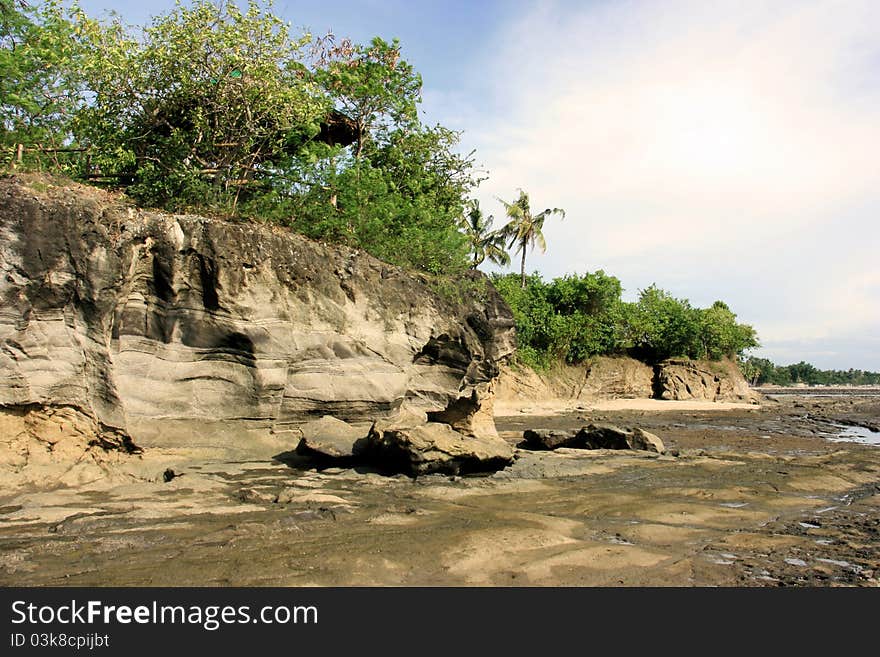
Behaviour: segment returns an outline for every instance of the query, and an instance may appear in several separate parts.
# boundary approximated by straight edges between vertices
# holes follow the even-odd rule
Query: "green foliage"
[[[737,323],[735,315],[721,301],[704,310],[694,308],[685,300],[680,300],[653,286],[641,292],[638,303],[625,303],[620,298],[622,290],[618,279],[601,271],[580,276],[571,275],[545,282],[536,274],[527,277],[525,289],[518,275],[493,276],[493,282],[512,309],[516,323],[519,346],[518,356],[522,362],[542,368],[560,360],[571,363],[582,362],[595,355],[629,354],[654,363],[675,356],[713,359],[736,356],[744,350],[757,345],[754,330],[749,326]]]
[[[205,0],[198,0],[189,7],[179,4],[169,13],[155,18],[138,39],[119,22],[92,31],[91,50],[84,73],[95,100],[77,116],[76,130],[82,140],[105,158],[100,164],[113,172],[129,172],[135,180],[128,193],[142,202],[172,209],[234,207],[239,199],[272,178],[277,169],[284,166],[306,139],[318,133],[321,116],[327,111],[328,101],[321,97],[301,61],[308,37],[292,38],[288,27],[266,8],[251,0],[244,12],[233,2],[218,4]]]
[[[637,305],[635,331],[638,338],[635,346],[653,362],[676,356],[699,358],[701,333],[700,311],[691,307],[687,300],[679,300],[654,285],[641,292]]]
[[[85,101],[81,72],[85,61],[82,36],[93,25],[76,6],[67,11],[57,2],[50,0],[36,8],[6,0],[2,0],[0,15],[0,151],[0,162],[10,163],[17,144],[51,149],[65,146],[70,142],[72,120]],[[37,153],[29,156],[27,164],[48,165],[54,163],[58,169],[64,169],[67,161],[53,153]]]
[[[338,46],[331,36],[320,51],[318,68],[315,74],[316,81],[325,89],[340,111],[354,122],[356,133],[354,157],[359,160],[370,138],[377,139],[394,130],[418,127],[417,105],[420,101],[422,81],[411,65],[401,58],[400,44],[396,39],[390,44],[377,36],[367,45],[357,45],[344,38]]]
[[[748,349],[758,346],[757,336],[753,326],[737,323],[736,316],[723,301],[716,301],[711,307],[701,311],[700,325],[702,340],[702,352],[710,359],[717,359],[727,356],[732,356]]]
[[[471,262],[471,268],[475,269],[486,260],[501,266],[507,266],[510,262],[510,257],[504,247],[505,237],[502,231],[492,229],[494,216],[485,217],[477,200],[471,200],[468,205],[466,213],[462,219],[461,227],[467,241]]]
[[[295,201],[291,226],[312,238],[341,242],[363,249],[388,262],[433,273],[455,273],[467,268],[467,241],[458,228],[466,197],[478,183],[472,172],[472,160],[456,153],[459,134],[440,126],[392,132],[383,143],[372,141],[358,161],[353,153],[341,152],[333,163],[325,163],[312,169],[307,190]]]
[[[537,244],[542,252],[546,252],[546,243],[543,233],[543,226],[547,217],[557,214],[564,219],[565,213],[561,208],[546,209],[536,215],[532,215],[529,196],[524,190],[520,189],[518,198],[514,202],[510,203],[499,198],[498,200],[505,206],[506,215],[511,219],[501,230],[503,235],[509,242],[508,249],[516,246],[517,252],[521,254],[521,286],[524,290],[527,284],[525,263],[527,251]]]
[[[797,384],[820,385],[880,385],[880,373],[864,371],[859,369],[839,370],[820,370],[811,364],[802,361],[795,364],[780,366],[765,358],[751,357],[741,362],[741,368],[746,379],[753,385],[760,385],[771,384],[783,386],[789,386]]]
[[[88,150],[84,177],[116,181],[140,204],[175,211],[202,211],[281,223],[312,237],[356,246],[392,263],[429,272],[454,274],[468,267],[467,240],[458,229],[468,196],[479,183],[471,156],[458,153],[460,134],[439,126],[421,126],[417,112],[422,79],[402,57],[399,43],[376,38],[366,45],[296,34],[272,12],[272,3],[200,0],[176,6],[140,30],[123,24],[118,18],[102,22],[89,19],[75,5],[70,11],[51,0],[35,11],[1,0],[0,143],[8,160],[16,143],[78,146]]]

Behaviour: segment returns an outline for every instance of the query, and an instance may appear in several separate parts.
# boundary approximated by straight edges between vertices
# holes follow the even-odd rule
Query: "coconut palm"
[[[468,211],[462,222],[462,228],[469,244],[469,249],[472,256],[472,263],[471,268],[475,269],[487,259],[492,262],[501,266],[507,266],[510,262],[510,257],[504,246],[506,238],[500,230],[492,231],[494,216],[485,217],[480,207],[478,200],[471,200],[468,205]]]
[[[526,289],[526,271],[525,266],[527,249],[534,248],[536,242],[543,254],[546,250],[546,242],[542,231],[545,219],[549,216],[557,214],[564,219],[565,211],[559,208],[546,209],[535,216],[531,214],[529,195],[519,188],[519,197],[513,203],[509,203],[499,198],[497,199],[505,206],[506,214],[510,220],[500,231],[509,242],[508,248],[512,248],[516,245],[518,254],[521,251],[521,283],[522,289]]]

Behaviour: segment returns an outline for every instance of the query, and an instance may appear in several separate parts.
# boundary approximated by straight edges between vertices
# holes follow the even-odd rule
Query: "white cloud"
[[[568,218],[547,223],[548,255],[530,257],[529,264],[549,275],[604,267],[632,289],[654,283],[702,304],[722,297],[763,335],[843,340],[880,333],[880,290],[877,283],[880,199],[880,3],[869,0],[846,2],[631,2],[572,8],[559,3],[542,3],[498,31],[489,61],[475,64],[487,87],[489,114],[474,107],[469,138],[492,175],[480,194],[485,207],[501,212],[494,195],[512,199],[518,186],[529,190],[535,208],[564,207]]]

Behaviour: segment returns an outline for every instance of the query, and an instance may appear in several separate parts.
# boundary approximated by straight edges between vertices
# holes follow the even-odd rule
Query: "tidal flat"
[[[877,586],[880,581],[880,446],[840,440],[842,426],[869,429],[880,419],[879,397],[779,397],[750,408],[696,410],[670,402],[660,410],[577,408],[553,414],[530,415],[528,407],[495,417],[500,434],[513,445],[519,443],[526,428],[574,429],[593,421],[643,428],[663,438],[667,454],[629,451],[560,449],[555,451],[518,450],[514,464],[492,475],[391,477],[363,468],[322,468],[290,453],[265,461],[221,461],[181,450],[150,450],[109,466],[107,476],[84,484],[47,487],[31,483],[5,488],[0,496],[0,584],[7,586],[353,586],[524,586]]]

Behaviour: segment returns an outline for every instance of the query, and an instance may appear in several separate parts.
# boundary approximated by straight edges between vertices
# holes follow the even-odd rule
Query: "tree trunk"
[[[521,287],[524,291],[526,288],[526,271],[525,267],[526,259],[526,243],[522,243],[521,246],[522,250],[521,267]]]

